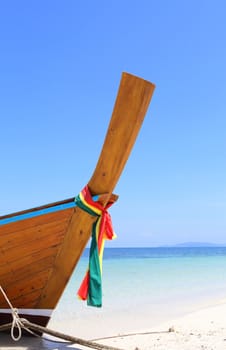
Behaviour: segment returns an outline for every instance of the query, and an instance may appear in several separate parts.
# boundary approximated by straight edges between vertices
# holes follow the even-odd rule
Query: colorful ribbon
[[[102,263],[105,240],[113,240],[116,236],[113,230],[112,223],[110,215],[106,210],[114,203],[110,200],[104,208],[98,201],[96,203],[92,198],[88,186],[86,186],[75,199],[76,203],[79,207],[87,212],[93,216],[97,216],[97,219],[94,223],[92,227],[92,237],[89,258],[89,266],[87,272],[79,289],[78,294],[79,298],[83,300],[87,300],[87,304],[91,306],[102,307]]]

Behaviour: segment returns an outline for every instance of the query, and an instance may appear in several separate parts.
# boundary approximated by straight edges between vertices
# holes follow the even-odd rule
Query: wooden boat
[[[79,259],[90,237],[91,227],[95,218],[76,206],[74,198],[62,201],[0,217],[0,283],[12,305],[18,309],[20,316],[40,325],[46,326],[53,310],[56,306]],[[144,118],[154,90],[154,84],[127,73],[123,73],[111,119],[102,150],[95,170],[88,184],[89,189],[92,195],[99,195],[103,205],[107,203],[119,178],[133,146]],[[11,311],[2,293],[0,293],[0,326],[12,321]]]

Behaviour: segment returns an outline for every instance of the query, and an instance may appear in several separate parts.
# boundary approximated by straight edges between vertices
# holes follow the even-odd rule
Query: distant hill
[[[186,243],[182,243],[174,245],[176,247],[225,247],[226,245],[226,244],[220,244],[205,242],[184,242]]]

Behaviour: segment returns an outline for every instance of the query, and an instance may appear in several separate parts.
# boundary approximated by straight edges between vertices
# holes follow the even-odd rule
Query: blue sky
[[[99,155],[114,103],[122,70],[140,76],[155,83],[156,89],[144,123],[130,158],[115,190],[120,197],[118,202],[111,210],[115,230],[119,238],[109,246],[152,246],[190,241],[226,243],[226,164],[226,103],[226,24],[225,20],[226,4],[224,0],[210,1],[179,1],[126,0],[104,1],[42,1],[9,0],[1,3],[0,14],[0,92],[1,100],[0,107],[1,129],[0,215],[56,201],[77,195],[89,180]]]

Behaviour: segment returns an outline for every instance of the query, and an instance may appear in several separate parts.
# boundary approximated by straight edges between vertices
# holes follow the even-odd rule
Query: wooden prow
[[[121,174],[135,141],[143,121],[155,87],[152,83],[134,76],[127,73],[123,73],[110,123],[98,163],[88,185],[92,195],[99,194],[106,194],[103,202],[107,203]],[[76,208],[73,215],[66,234],[61,248],[57,256],[45,288],[36,307],[39,308],[54,308],[58,301],[89,239],[92,224],[95,219],[79,208]]]
[[[90,190],[93,195],[107,192],[111,194],[115,186],[118,181],[132,149],[143,121],[153,93],[155,87],[152,83],[127,73],[123,73],[120,84],[111,119],[103,146],[96,168],[88,184]]]

